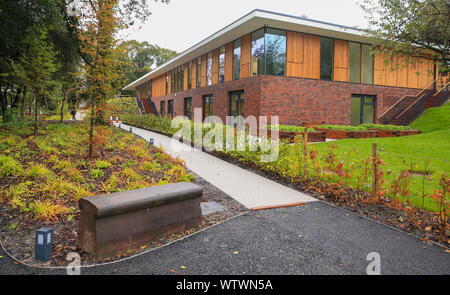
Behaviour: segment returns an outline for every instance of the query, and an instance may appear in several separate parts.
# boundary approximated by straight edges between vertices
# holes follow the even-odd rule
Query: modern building
[[[136,90],[136,102],[143,112],[174,116],[183,115],[191,117],[193,108],[202,108],[204,117],[214,115],[221,117],[241,115],[245,117],[252,115],[279,116],[280,123],[298,125],[305,123],[318,123],[352,125],[376,122],[401,124],[399,116],[411,111],[411,105],[421,103],[437,93],[435,85],[438,69],[432,60],[424,58],[417,59],[414,64],[406,62],[406,57],[394,56],[387,65],[386,57],[381,54],[373,54],[373,47],[367,43],[362,31],[349,27],[293,16],[260,10],[254,10],[125,87],[124,90]]]

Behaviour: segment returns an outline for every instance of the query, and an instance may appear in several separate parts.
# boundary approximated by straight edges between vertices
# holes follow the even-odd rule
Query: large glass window
[[[333,78],[333,67],[334,45],[334,40],[330,38],[322,37],[320,39],[320,79],[327,80],[332,80]]]
[[[201,58],[200,56],[197,60],[196,75],[196,86],[198,89],[201,85]]]
[[[351,100],[351,125],[357,125],[361,124],[374,123],[375,103],[375,97],[367,95],[352,95]]]
[[[191,118],[192,112],[192,98],[190,97],[184,99],[184,115],[190,119],[193,119]]]
[[[233,79],[235,80],[239,80],[240,78],[240,67],[241,49],[240,40],[235,40],[237,41],[234,41],[233,61]]]
[[[350,82],[359,83],[361,82],[361,50],[360,43],[349,42],[349,80]]]
[[[261,75],[275,75],[282,76],[285,74],[286,56],[286,32],[282,30],[268,28],[264,28],[252,33],[252,46],[251,69],[252,76]]]
[[[374,57],[372,53],[372,46],[370,45],[357,43],[353,42],[349,42],[349,81],[351,82],[358,83],[373,84],[374,74]]]
[[[362,72],[362,83],[371,84],[373,84],[374,66],[374,57],[371,51],[372,51],[372,47],[371,45],[363,44],[362,47],[362,57],[363,61]]]
[[[230,116],[240,116],[244,117],[244,92],[242,91],[239,91],[235,92],[231,92],[230,95]]]
[[[282,30],[267,28],[265,36],[265,75],[285,76],[286,54],[286,32]]]
[[[160,104],[160,114],[161,116],[165,116],[166,112],[165,114],[165,101],[161,101]]]
[[[173,118],[173,100],[168,100],[168,115],[171,117],[169,118]]]
[[[264,61],[265,61],[264,56],[265,43],[264,40],[264,29],[261,29],[257,31],[252,33],[252,43],[251,54],[252,52],[251,61],[251,72],[252,76],[261,75],[263,75],[265,66]]]
[[[203,117],[204,119],[208,117],[213,115],[213,96],[211,95],[205,95],[203,98]]]
[[[212,85],[212,52],[209,52],[207,58],[207,86]]]
[[[171,71],[171,93],[174,93],[185,90],[182,88],[184,87],[183,82],[184,84],[184,65],[183,65],[181,66],[180,66]]]
[[[219,80],[218,78],[219,83],[224,82],[225,74],[225,47],[221,47],[219,50]]]

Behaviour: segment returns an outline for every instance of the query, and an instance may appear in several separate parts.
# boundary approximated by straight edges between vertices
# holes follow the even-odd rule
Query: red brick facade
[[[254,115],[279,116],[280,124],[297,125],[304,123],[319,123],[349,125],[351,116],[351,94],[376,95],[376,117],[380,116],[387,108],[404,95],[416,95],[421,90],[408,88],[370,85],[312,79],[268,76],[257,76],[184,91],[164,96],[152,98],[159,113],[160,101],[166,101],[166,114],[168,105],[167,100],[174,99],[174,116],[184,115],[184,98],[192,97],[192,108],[203,108],[203,96],[212,94],[214,98],[213,109],[214,115],[219,116],[225,123],[225,117],[229,115],[229,92],[243,90],[245,99],[244,112],[245,116]],[[150,113],[150,106],[147,99],[142,100],[147,113]]]

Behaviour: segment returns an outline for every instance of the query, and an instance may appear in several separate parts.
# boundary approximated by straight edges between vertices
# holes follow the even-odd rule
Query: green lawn
[[[424,190],[426,194],[432,193],[438,187],[441,174],[450,174],[450,103],[441,107],[429,109],[417,120],[410,125],[413,129],[418,129],[425,133],[417,135],[401,137],[387,138],[351,139],[346,139],[334,142],[339,148],[335,151],[339,158],[348,161],[353,159],[360,160],[365,159],[371,155],[372,147],[372,143],[376,141],[378,148],[378,153],[385,163],[384,170],[393,172],[386,176],[388,186],[403,170],[424,171],[428,161],[428,169],[433,177],[425,180]],[[410,200],[412,204],[418,207],[422,207],[422,187],[423,179],[422,175],[412,174],[410,185]],[[425,208],[433,211],[437,211],[437,207],[433,201],[426,197],[425,202]],[[321,152],[325,152],[331,143],[320,143],[313,146]]]

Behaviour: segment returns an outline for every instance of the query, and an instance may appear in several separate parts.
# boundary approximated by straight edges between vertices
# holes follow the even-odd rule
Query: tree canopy
[[[366,30],[367,34],[378,47],[379,50],[388,53],[395,53],[414,57],[423,56],[424,49],[429,52],[429,58],[447,64],[450,59],[450,2],[447,0],[363,0],[360,4],[362,8],[366,13],[369,21],[370,28]]]

